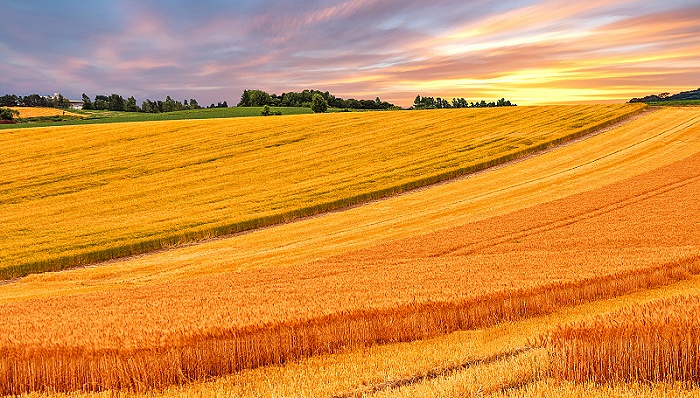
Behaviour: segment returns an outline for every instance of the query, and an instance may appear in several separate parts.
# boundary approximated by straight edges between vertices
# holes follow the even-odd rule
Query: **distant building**
[[[70,109],[80,110],[83,109],[83,101],[81,100],[68,100],[70,103]],[[44,98],[55,100],[59,99],[59,93],[54,93],[54,95],[52,96],[44,96]]]

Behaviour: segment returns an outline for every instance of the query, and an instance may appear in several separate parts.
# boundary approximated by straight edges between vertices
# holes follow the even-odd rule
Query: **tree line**
[[[317,90],[304,90],[301,92],[290,92],[279,94],[270,94],[261,90],[251,90],[245,89],[237,106],[242,107],[258,107],[262,106],[287,107],[312,107],[314,95],[319,95],[324,99],[328,107],[346,109],[367,109],[378,110],[394,108],[395,105],[382,100],[378,97],[374,100],[358,100],[353,98],[345,99],[332,95],[328,91],[324,92]]]
[[[93,102],[84,92],[82,95],[83,109],[88,110],[104,110],[133,112],[156,113],[161,113],[202,108],[195,99],[180,101],[174,100],[168,95],[164,101],[145,99],[139,106],[133,96],[125,99],[120,95],[116,94],[112,94],[108,96],[102,95],[97,95]],[[218,107],[229,107],[226,104],[219,103]],[[212,104],[212,107],[217,107]]]
[[[518,106],[507,99],[502,98],[494,102],[487,102],[483,100],[476,102],[469,102],[464,98],[453,98],[451,102],[439,97],[421,97],[419,94],[415,99],[412,109],[433,109],[456,108],[482,108],[493,107]]]
[[[136,100],[133,96],[125,98],[118,94],[104,95],[97,95],[92,99],[84,93],[82,95],[82,107],[86,110],[103,110],[133,112],[160,113],[203,108],[199,104],[196,99],[180,101],[174,100],[168,95],[164,101],[147,99],[143,101],[139,107]],[[37,94],[33,94],[26,96],[20,96],[13,94],[5,94],[0,99],[0,106],[9,107],[15,106],[28,107],[50,107],[62,109],[71,108],[71,101],[59,93],[52,96],[42,96]],[[228,108],[227,100],[216,104],[213,103],[206,108]]]
[[[25,96],[20,96],[13,94],[4,94],[0,99],[0,106],[9,107],[15,106],[32,107],[42,107],[65,108],[69,108],[71,105],[70,101],[61,94],[57,94],[52,97],[46,96],[41,96],[37,94],[32,94]]]
[[[687,91],[672,95],[668,92],[666,92],[654,95],[649,95],[644,97],[638,98],[632,98],[628,103],[636,103],[640,102],[644,103],[653,102],[685,101],[692,100],[700,100],[700,87],[696,90]]]

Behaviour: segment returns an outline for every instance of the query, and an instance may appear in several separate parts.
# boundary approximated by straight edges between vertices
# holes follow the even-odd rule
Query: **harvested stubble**
[[[687,296],[630,307],[581,323],[562,327],[542,338],[542,344],[550,348],[553,365],[553,377],[575,382],[612,383],[639,382],[662,382],[667,383],[680,382],[700,384],[700,296]]]
[[[0,319],[4,320],[0,346],[6,355],[4,391],[21,392],[36,386],[66,390],[73,388],[150,388],[231,371],[359,345],[417,339],[464,328],[473,328],[550,311],[560,306],[595,300],[674,281],[698,272],[699,220],[685,215],[700,212],[700,154],[670,166],[600,189],[498,217],[320,261],[301,268],[285,267],[245,271],[154,286],[0,305]]]
[[[85,117],[79,114],[68,111],[61,109],[54,108],[32,107],[9,107],[19,112],[19,118],[25,119],[28,118],[47,117],[67,115],[74,117]]]
[[[605,106],[516,107],[512,109],[358,113],[289,116],[281,118],[250,118],[132,123],[11,130],[3,131],[4,145],[0,149],[0,251],[3,255],[0,279],[103,261],[271,225],[344,207],[404,191],[495,165],[586,133],[642,110],[642,106],[609,105]]]

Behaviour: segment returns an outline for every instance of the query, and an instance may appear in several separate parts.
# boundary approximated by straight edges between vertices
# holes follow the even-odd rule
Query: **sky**
[[[70,99],[115,93],[142,99],[164,99],[167,94],[177,100],[196,98],[201,106],[225,100],[231,105],[237,103],[244,89],[260,89],[272,93],[318,89],[344,98],[371,99],[378,97],[401,106],[410,106],[416,95],[489,101],[503,97],[519,104],[624,102],[633,97],[664,92],[674,93],[700,88],[700,0],[641,1],[559,0],[544,1],[418,0],[293,0],[289,1],[247,0],[109,0],[0,0],[0,94],[62,94]]]

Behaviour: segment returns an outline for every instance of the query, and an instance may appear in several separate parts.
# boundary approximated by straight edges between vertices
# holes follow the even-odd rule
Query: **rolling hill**
[[[404,396],[439,397],[478,394],[497,396],[575,395],[638,394],[644,388],[659,396],[688,390],[685,386],[660,384],[601,387],[560,378],[550,366],[554,354],[546,341],[549,332],[584,327],[594,316],[616,311],[634,314],[639,305],[670,305],[700,287],[700,244],[696,218],[700,177],[700,112],[692,108],[663,108],[588,138],[502,167],[351,208],[230,237],[63,272],[36,274],[0,285],[0,385],[5,393],[32,391],[120,390],[124,396],[224,396]]]

